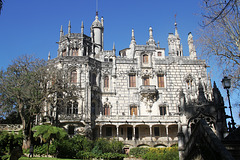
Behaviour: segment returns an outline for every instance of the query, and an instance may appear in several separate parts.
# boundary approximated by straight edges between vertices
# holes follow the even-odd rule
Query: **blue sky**
[[[58,45],[56,43],[59,39],[59,32],[62,24],[64,32],[67,33],[68,21],[71,19],[72,33],[80,33],[82,20],[84,23],[84,30],[85,34],[90,35],[90,27],[95,18],[96,6],[96,0],[5,0],[2,12],[0,16],[0,67],[5,68],[10,64],[12,60],[18,56],[25,54],[34,54],[38,57],[46,60],[49,52],[52,58],[56,58]],[[131,30],[134,29],[137,44],[145,44],[149,36],[148,30],[150,26],[153,28],[153,35],[156,42],[159,41],[162,48],[168,50],[167,41],[168,33],[173,33],[175,20],[174,15],[177,14],[178,33],[180,34],[181,41],[183,45],[183,52],[184,56],[188,55],[187,35],[190,31],[197,40],[197,32],[200,27],[199,24],[201,21],[200,0],[111,0],[98,0],[98,5],[99,17],[104,17],[104,50],[111,50],[115,42],[117,52],[129,46],[131,39]],[[217,75],[214,67],[210,64],[212,67],[208,70],[213,73],[211,78],[217,83],[218,87],[222,90],[221,83],[222,75]],[[235,119],[239,121],[238,117],[239,109],[235,107],[234,111]],[[222,91],[223,97],[226,97],[226,91]],[[234,103],[234,99],[231,101]]]

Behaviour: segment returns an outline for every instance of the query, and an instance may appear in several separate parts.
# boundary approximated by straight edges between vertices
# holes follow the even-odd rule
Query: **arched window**
[[[78,114],[78,102],[75,101],[73,104],[73,114]]]
[[[71,83],[77,83],[77,71],[75,70],[74,69],[71,73],[71,80],[70,78]]]
[[[73,114],[72,113],[72,103],[70,102],[68,102],[67,107],[67,115]]]
[[[144,54],[143,57],[143,63],[148,63],[148,55]]]
[[[106,76],[104,78],[104,88],[109,88],[109,78],[110,77]]]

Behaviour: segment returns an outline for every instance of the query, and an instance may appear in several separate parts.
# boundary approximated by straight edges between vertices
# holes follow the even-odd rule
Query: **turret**
[[[96,12],[96,15],[95,20],[92,24],[91,29],[91,36],[93,44],[95,45],[94,48],[95,53],[97,54],[101,53],[99,52],[102,51],[103,47],[103,17],[101,20],[102,22],[99,21],[98,16],[98,12]]]
[[[169,34],[168,39],[169,55],[170,56],[183,56],[183,48],[180,41],[180,37],[177,30],[177,24],[175,21],[175,35],[172,33]]]

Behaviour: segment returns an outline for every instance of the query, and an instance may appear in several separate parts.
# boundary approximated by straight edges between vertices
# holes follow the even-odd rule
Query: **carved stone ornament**
[[[151,108],[152,108],[154,102],[156,102],[158,97],[158,93],[156,89],[156,86],[155,85],[152,85],[148,86],[141,86],[140,89],[141,101],[145,103],[147,112],[151,112]]]

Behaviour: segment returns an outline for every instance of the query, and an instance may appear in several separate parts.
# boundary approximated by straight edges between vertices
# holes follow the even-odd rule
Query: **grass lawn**
[[[22,157],[18,160],[74,160],[72,159],[66,159],[56,158],[42,157],[36,157],[30,158],[26,157]],[[75,160],[77,160],[76,158]]]

